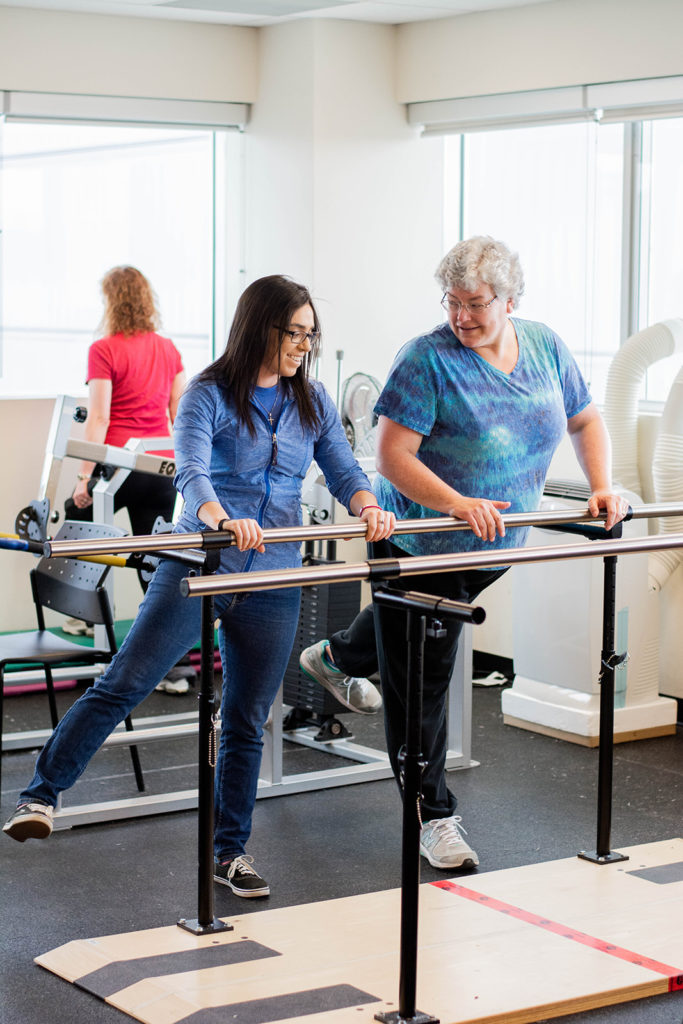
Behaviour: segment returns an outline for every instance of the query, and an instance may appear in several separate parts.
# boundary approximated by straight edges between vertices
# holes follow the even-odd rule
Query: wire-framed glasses
[[[477,302],[469,303],[463,303],[450,297],[448,293],[444,293],[440,304],[444,309],[457,315],[463,310],[467,312],[475,315],[483,313],[496,299],[498,295],[494,295],[492,299],[484,303]]]

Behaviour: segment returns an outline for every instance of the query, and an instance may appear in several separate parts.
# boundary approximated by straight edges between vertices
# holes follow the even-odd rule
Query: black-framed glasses
[[[475,303],[463,303],[450,297],[445,292],[440,303],[443,308],[450,312],[457,314],[462,310],[475,315],[483,313],[497,298],[495,294],[492,299],[485,303],[473,302]]]
[[[318,342],[320,338],[320,331],[306,332],[299,330],[294,330],[275,325],[276,329],[281,331],[290,337],[294,344],[302,346],[307,339],[311,346]]]

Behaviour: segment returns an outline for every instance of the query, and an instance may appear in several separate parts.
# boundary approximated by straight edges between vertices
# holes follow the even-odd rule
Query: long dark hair
[[[250,399],[262,365],[266,361],[271,343],[271,333],[274,328],[279,330],[281,345],[285,336],[284,331],[296,310],[308,304],[313,312],[316,333],[320,330],[318,315],[307,288],[282,275],[272,275],[258,279],[248,286],[240,297],[230,329],[225,350],[221,356],[200,374],[198,380],[215,382],[231,391],[240,418],[254,434]],[[311,366],[319,352],[319,341],[315,341],[294,376],[283,379],[282,383],[290,389],[296,401],[302,423],[313,428],[319,424],[319,415],[308,380]]]

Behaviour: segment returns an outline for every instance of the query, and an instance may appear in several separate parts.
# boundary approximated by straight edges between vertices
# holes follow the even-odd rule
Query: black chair
[[[2,718],[6,666],[42,665],[44,672],[52,726],[57,726],[58,720],[52,669],[80,665],[93,665],[110,662],[117,650],[111,605],[104,584],[110,565],[72,558],[42,558],[29,574],[38,623],[38,631],[0,635],[0,726]],[[71,642],[45,628],[44,608],[97,625],[104,625],[108,645],[104,648]],[[126,536],[125,531],[113,526],[65,520],[55,539],[74,540]],[[138,791],[145,790],[137,747],[131,746],[130,750]],[[129,715],[125,720],[126,729],[131,731],[133,726]],[[0,754],[2,750],[2,737],[0,728]]]

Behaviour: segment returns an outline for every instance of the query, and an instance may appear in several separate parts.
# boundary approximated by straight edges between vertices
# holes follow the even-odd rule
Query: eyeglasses
[[[294,344],[300,346],[307,340],[312,346],[320,340],[320,331],[307,332],[288,329],[275,325],[276,329],[281,331],[290,337]]]
[[[445,292],[440,304],[443,308],[458,315],[462,310],[475,315],[483,313],[496,299],[498,295],[494,295],[492,299],[485,303],[462,303],[457,300],[451,298]]]

